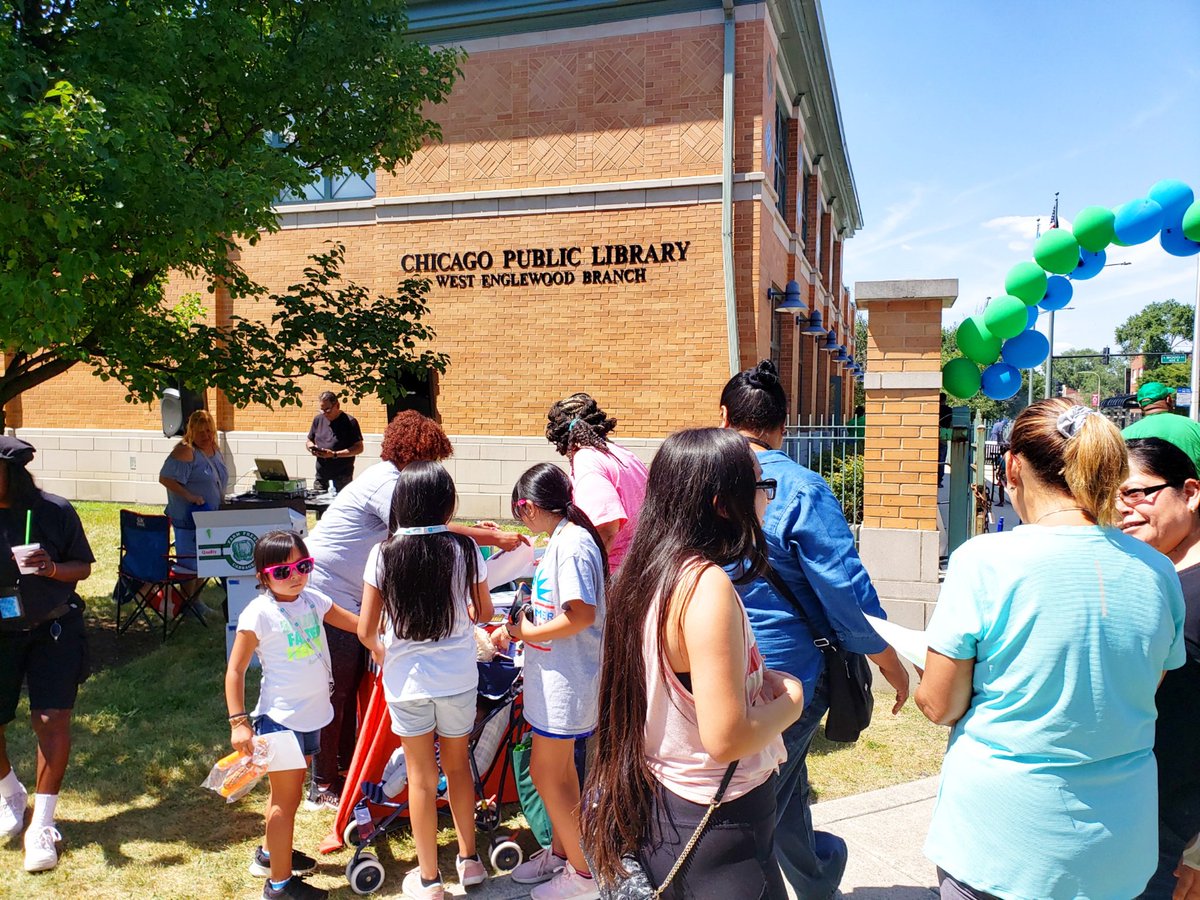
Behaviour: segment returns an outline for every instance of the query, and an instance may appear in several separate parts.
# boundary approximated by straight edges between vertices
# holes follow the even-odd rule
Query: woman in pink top
[[[546,437],[570,463],[575,503],[591,520],[602,537],[608,555],[610,571],[616,572],[632,541],[646,489],[648,471],[639,458],[607,437],[616,426],[617,420],[608,416],[587,393],[577,393],[553,404],[547,415]]]
[[[624,567],[612,585],[603,642],[598,741],[585,788],[583,842],[601,886],[610,887],[623,874],[622,855],[634,854],[655,886],[661,885],[692,836],[734,760],[738,762],[723,798],[684,864],[661,895],[665,898],[783,898],[787,895],[773,849],[775,772],[785,753],[780,733],[800,717],[804,705],[801,682],[763,667],[744,610],[724,566],[739,572],[739,580],[756,577],[766,563],[766,543],[759,523],[774,483],[763,481],[755,455],[743,437],[724,428],[682,431],[665,440],[651,467],[642,521]]]

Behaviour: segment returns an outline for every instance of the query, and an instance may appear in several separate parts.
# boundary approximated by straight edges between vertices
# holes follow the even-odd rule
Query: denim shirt
[[[833,631],[847,650],[865,654],[879,653],[887,646],[862,615],[866,613],[886,619],[876,592],[861,561],[841,507],[825,480],[776,449],[757,454],[765,478],[777,480],[776,498],[768,504],[763,521],[771,565],[807,609],[821,609]],[[813,643],[814,637],[787,600],[762,578],[737,586],[767,667],[787,672],[803,682],[806,705],[811,698],[824,664],[822,652]]]

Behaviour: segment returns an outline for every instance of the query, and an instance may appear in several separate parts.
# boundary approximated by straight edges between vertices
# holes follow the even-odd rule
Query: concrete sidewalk
[[[841,886],[842,894],[848,900],[937,900],[935,868],[921,853],[930,818],[937,786],[937,776],[910,783],[816,804],[812,807],[814,827],[844,837],[849,847],[849,863]],[[515,884],[506,876],[492,879],[468,892],[456,883],[447,885],[447,895],[471,897],[475,900],[514,900],[528,897],[529,887]]]

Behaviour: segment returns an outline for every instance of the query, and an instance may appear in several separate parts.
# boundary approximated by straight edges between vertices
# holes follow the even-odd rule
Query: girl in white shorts
[[[486,567],[474,541],[446,530],[456,505],[456,491],[449,473],[437,462],[412,462],[401,471],[393,493],[391,513],[392,536],[372,549],[364,574],[365,585],[358,634],[382,669],[382,681],[394,732],[402,737],[408,769],[409,815],[419,864],[403,879],[404,896],[418,900],[442,900],[443,888],[437,862],[437,791],[439,768],[434,739],[439,741],[441,770],[446,778],[458,842],[457,872],[462,885],[481,884],[488,875],[476,852],[473,785],[467,743],[475,720],[477,675],[474,621],[489,621],[493,610],[486,582]]]

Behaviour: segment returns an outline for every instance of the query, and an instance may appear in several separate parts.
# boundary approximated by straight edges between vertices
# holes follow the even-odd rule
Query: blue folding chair
[[[121,540],[117,583],[112,593],[116,606],[118,634],[123,634],[137,618],[143,618],[151,628],[156,626],[154,615],[162,622],[164,640],[174,631],[189,611],[203,624],[207,625],[202,614],[193,607],[193,602],[207,584],[208,579],[177,568],[177,559],[171,553],[171,527],[169,518],[164,515],[151,515],[130,510],[120,510]],[[122,622],[122,609],[128,609]]]

